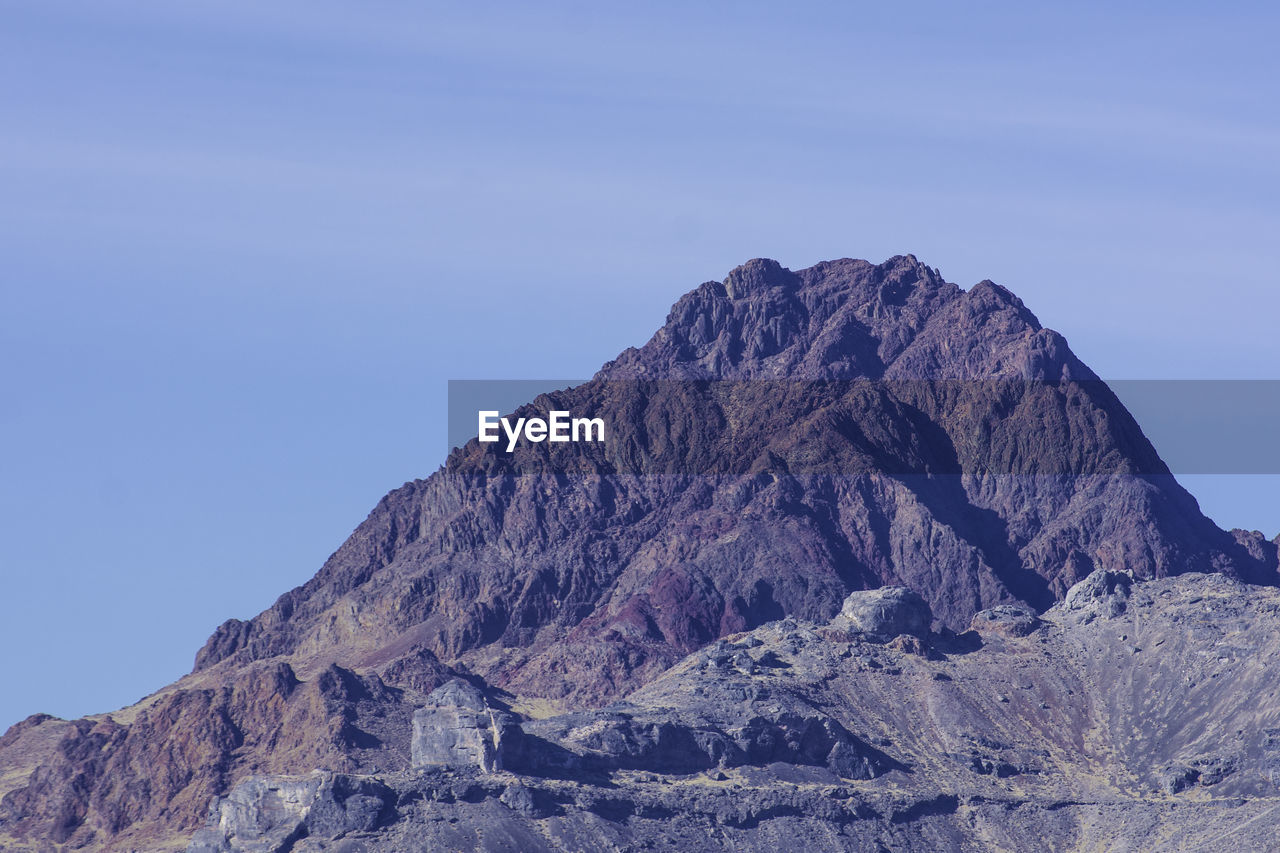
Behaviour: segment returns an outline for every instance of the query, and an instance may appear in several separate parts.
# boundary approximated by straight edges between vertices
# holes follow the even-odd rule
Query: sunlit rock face
[[[486,772],[502,769],[505,757],[521,732],[512,715],[489,706],[480,690],[462,680],[454,679],[432,692],[427,700],[427,705],[414,713],[411,747],[411,766],[416,769],[428,767],[477,767]]]

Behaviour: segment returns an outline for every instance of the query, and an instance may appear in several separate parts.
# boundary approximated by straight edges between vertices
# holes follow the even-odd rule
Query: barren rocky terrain
[[[1280,653],[1280,592],[1201,573],[1145,582],[1099,569],[1040,617],[1020,606],[981,612],[964,635],[931,634],[925,604],[889,600],[884,590],[851,594],[844,613],[823,625],[787,619],[722,639],[690,656],[630,696],[603,709],[518,721],[500,697],[455,680],[438,690],[419,713],[413,771],[374,776],[259,777],[243,782],[215,806],[211,827],[199,833],[190,850],[567,850],[633,849],[1274,850],[1280,795],[1275,776],[1280,764],[1280,671],[1267,663]],[[457,741],[470,732],[491,747],[481,756]],[[483,718],[459,722],[458,705],[468,705]]]
[[[842,259],[795,272],[757,259],[682,296],[651,342],[623,353],[587,383],[533,400],[521,413],[561,409],[605,418],[610,438],[602,444],[525,445],[510,454],[472,440],[433,475],[390,492],[314,577],[250,621],[230,620],[215,630],[186,677],[125,710],[67,722],[37,714],[0,737],[0,849],[389,850],[438,849],[785,849],[798,838],[811,847],[870,849],[1269,849],[1273,787],[1277,547],[1257,533],[1222,531],[1202,515],[1112,392],[1010,292],[988,281],[964,291],[909,255],[878,264]]]

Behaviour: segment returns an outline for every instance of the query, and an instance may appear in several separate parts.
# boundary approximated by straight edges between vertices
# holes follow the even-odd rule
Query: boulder
[[[972,619],[970,629],[981,634],[992,634],[1008,637],[1023,637],[1033,632],[1040,626],[1041,622],[1034,610],[1024,605],[1001,605],[978,612]]]
[[[1061,606],[1062,610],[1073,615],[1085,624],[1100,618],[1113,618],[1126,612],[1134,577],[1128,573],[1097,569],[1069,589]]]
[[[923,637],[928,635],[932,619],[932,613],[927,603],[915,592],[904,587],[883,587],[878,589],[854,592],[845,599],[836,623],[850,631],[878,641],[888,641],[901,634]]]

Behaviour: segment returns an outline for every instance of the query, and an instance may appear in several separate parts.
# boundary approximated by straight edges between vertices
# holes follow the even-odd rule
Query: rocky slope
[[[456,681],[439,690],[419,713],[425,724],[415,732],[413,771],[372,776],[251,777],[212,806],[209,826],[194,837],[190,853],[292,850],[398,851],[428,849],[552,851],[621,849],[770,851],[780,849],[871,850],[1261,850],[1276,849],[1280,758],[1280,671],[1266,663],[1280,653],[1280,591],[1243,585],[1222,575],[1189,575],[1145,582],[1099,569],[1044,615],[1008,605],[977,614],[973,631],[957,636],[928,633],[926,604],[853,592],[843,613],[824,626],[788,619],[716,641],[609,708],[508,723],[486,759],[459,741],[476,732],[492,733],[483,708],[504,716],[501,698]],[[471,709],[470,722],[458,722],[458,705]],[[438,731],[430,723],[445,716],[452,725]]]
[[[625,352],[584,385],[538,399],[520,411],[541,414],[553,407],[605,418],[610,438],[602,444],[528,445],[511,454],[474,441],[453,453],[440,472],[391,492],[313,578],[252,620],[225,622],[198,653],[194,673],[125,712],[72,722],[32,717],[0,739],[0,832],[12,844],[153,845],[196,829],[210,800],[243,779],[324,769],[347,780],[409,769],[414,712],[456,675],[504,692],[514,712],[597,709],[650,683],[692,651],[785,617],[826,625],[852,591],[899,584],[919,594],[937,631],[962,632],[976,613],[999,605],[1045,610],[1094,570],[1123,571],[1141,579],[1212,570],[1254,584],[1276,583],[1276,544],[1216,528],[1177,484],[1115,395],[1009,292],[987,281],[963,291],[908,255],[879,265],[845,259],[793,273],[770,261],[753,261],[683,297],[649,344]]]

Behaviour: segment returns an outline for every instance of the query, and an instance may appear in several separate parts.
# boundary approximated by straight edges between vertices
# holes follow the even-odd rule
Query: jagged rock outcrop
[[[197,832],[188,848],[189,853],[272,853],[305,848],[304,838],[337,839],[352,833],[368,832],[388,823],[394,818],[395,793],[380,781],[317,771],[304,777],[251,777],[237,784],[228,795],[215,801],[210,808],[209,826]]]
[[[1041,635],[1037,618],[1085,577],[1104,577],[1099,593],[1079,594],[1071,618],[1088,625],[1117,623],[1136,605],[1121,581],[1212,571],[1239,582],[1276,583],[1276,548],[1253,534],[1222,532],[1200,513],[1111,391],[1008,290],[986,281],[964,291],[909,255],[877,264],[845,259],[794,271],[757,259],[683,296],[647,345],[625,351],[587,383],[534,400],[516,414],[543,414],[552,407],[605,418],[611,439],[599,444],[522,445],[513,453],[474,441],[452,453],[442,470],[390,492],[315,576],[254,618],[223,623],[197,655],[193,673],[123,713],[77,721],[34,720],[0,744],[0,835],[20,845],[47,838],[73,845],[144,847],[165,833],[190,832],[203,821],[207,804],[247,777],[325,771],[362,775],[408,772],[413,717],[434,690],[455,677],[486,684],[488,697],[507,696],[511,706],[593,714],[647,686],[700,648],[714,649],[715,664],[760,678],[775,662],[713,644],[785,618],[827,627],[853,592],[902,586],[905,606],[857,616],[884,650],[927,662],[941,654],[934,639],[975,628],[994,643]],[[770,761],[855,780],[888,766],[850,719],[797,706],[783,714],[727,705],[715,714],[664,723],[663,712],[625,709],[605,720],[596,746],[547,730],[512,751],[512,761],[540,754],[592,772],[628,772],[628,762],[689,760],[765,772]],[[949,747],[997,778],[1038,758],[958,740]],[[422,753],[469,754],[495,774],[500,760],[439,742]],[[1179,757],[1153,756],[1152,767],[1173,768]],[[1182,764],[1214,779],[1193,756]]]
[[[1069,590],[1062,604],[1063,609],[1085,622],[1100,618],[1112,618],[1126,611],[1134,579],[1131,574],[1098,569]]]
[[[411,747],[411,766],[416,769],[431,766],[458,767],[477,767],[487,773],[503,768],[507,755],[519,741],[520,730],[511,714],[489,705],[480,689],[459,679],[452,679],[431,693],[427,700],[427,705],[414,713]]]

